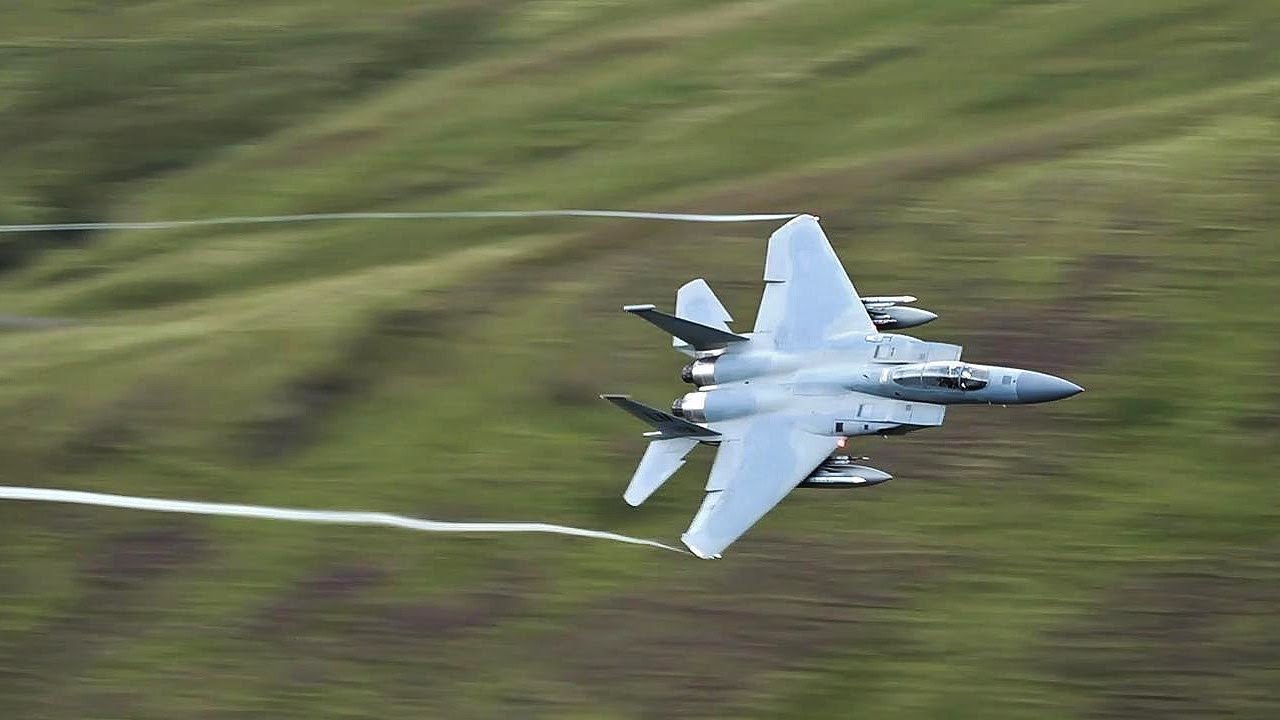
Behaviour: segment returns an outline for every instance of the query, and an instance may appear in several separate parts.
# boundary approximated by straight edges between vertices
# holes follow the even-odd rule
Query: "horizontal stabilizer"
[[[722,349],[733,343],[750,340],[746,337],[658,311],[653,304],[623,306],[625,311],[637,315],[700,351],[707,350]]]
[[[680,438],[658,439],[650,442],[623,496],[625,501],[632,506],[638,506],[646,500],[685,463],[684,457],[700,442],[697,438],[684,437]]]
[[[599,396],[621,409],[649,424],[659,432],[661,438],[706,438],[719,437],[719,433],[632,400],[628,396],[607,394]]]

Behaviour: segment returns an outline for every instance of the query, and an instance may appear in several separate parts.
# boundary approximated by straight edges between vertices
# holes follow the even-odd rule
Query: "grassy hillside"
[[[1280,8],[1266,1],[692,2],[196,0],[97,4],[52,0],[0,7],[0,222],[155,219],[320,211],[594,207],[817,214],[863,293],[913,293],[943,317],[919,335],[965,345],[967,359],[1047,369],[1082,383],[1087,394],[1049,407],[953,409],[944,429],[856,446],[898,479],[870,492],[795,494],[718,562],[698,562],[642,548],[552,536],[455,537],[0,503],[0,711],[10,718],[667,717],[1274,717],[1280,708],[1280,495],[1274,472],[1280,437],[1280,242]],[[623,302],[666,302],[684,280],[705,276],[746,329],[752,322],[769,224],[719,227],[590,219],[325,224],[0,237],[0,482],[288,506],[376,509],[441,519],[531,519],[674,540],[696,509],[711,453],[703,452],[641,510],[619,498],[643,446],[640,426],[595,397],[620,390],[660,405],[683,391],[666,337],[617,311]]]

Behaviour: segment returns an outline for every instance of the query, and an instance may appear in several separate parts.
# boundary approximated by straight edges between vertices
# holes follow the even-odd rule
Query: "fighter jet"
[[[770,236],[765,263],[763,295],[752,333],[730,331],[731,317],[703,279],[692,280],[677,291],[675,315],[660,312],[653,304],[625,305],[623,309],[644,319],[673,336],[673,346],[693,359],[681,372],[681,379],[697,388],[677,399],[667,413],[619,395],[600,396],[650,425],[649,444],[623,496],[628,505],[639,506],[684,464],[686,456],[699,444],[718,446],[703,502],[681,541],[699,558],[717,558],[795,488],[852,488],[873,486],[890,480],[890,474],[858,463],[866,459],[835,455],[854,436],[902,434],[942,425],[948,404],[1040,404],[1076,395],[1083,388],[1067,380],[1037,371],[960,361],[962,347],[883,331],[927,324],[936,314],[904,306],[916,300],[910,296],[860,298],[814,215],[798,215]]]

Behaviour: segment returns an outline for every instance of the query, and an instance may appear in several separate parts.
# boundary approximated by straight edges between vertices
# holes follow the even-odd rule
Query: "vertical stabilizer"
[[[676,316],[691,321],[722,331],[730,332],[728,325],[733,319],[703,278],[698,278],[687,283],[678,289],[676,303]],[[691,352],[690,345],[679,338],[673,337],[673,346],[678,349]]]

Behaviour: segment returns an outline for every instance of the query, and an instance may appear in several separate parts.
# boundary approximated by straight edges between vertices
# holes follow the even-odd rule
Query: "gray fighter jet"
[[[729,330],[730,315],[701,278],[679,288],[674,316],[658,311],[652,304],[623,307],[672,335],[674,347],[694,359],[681,372],[682,379],[698,388],[674,401],[670,413],[640,404],[623,395],[601,396],[652,426],[651,441],[623,497],[631,506],[639,506],[682,466],[688,453],[700,443],[718,446],[702,505],[681,540],[699,558],[716,558],[795,488],[855,488],[881,484],[891,475],[857,463],[866,459],[832,455],[852,436],[901,434],[942,424],[947,404],[1026,404],[1053,401],[1080,393],[1083,388],[1062,378],[1030,370],[961,362],[961,347],[882,331],[925,324],[937,317],[931,312],[903,306],[916,299],[909,296],[860,298],[814,216],[802,214],[781,227],[769,239],[764,275],[765,286],[753,333],[738,334]]]

